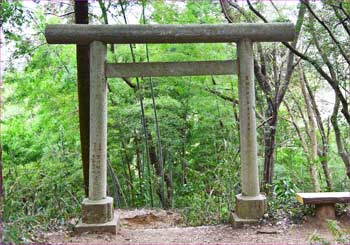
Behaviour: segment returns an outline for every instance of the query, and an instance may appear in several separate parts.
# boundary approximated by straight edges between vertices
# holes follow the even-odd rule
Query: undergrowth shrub
[[[235,195],[240,192],[238,171],[237,166],[228,161],[224,161],[216,165],[217,166],[214,171],[209,171],[205,174],[193,171],[188,171],[188,175],[191,176],[194,181],[186,184],[176,190],[174,206],[182,210],[183,219],[185,224],[193,226],[224,223],[229,222],[231,212],[233,209],[235,202]]]
[[[4,191],[5,195],[4,208],[4,232],[3,243],[25,243],[39,240],[40,231],[56,229],[68,226],[71,219],[79,214],[81,205],[81,201],[84,195],[83,180],[81,166],[81,162],[38,162],[8,167],[4,166]]]
[[[315,231],[309,238],[309,243],[313,245],[314,244],[350,244],[350,235],[345,229],[341,228],[338,221],[334,220],[328,220],[327,222],[328,228],[333,236],[333,240],[331,240],[324,238],[316,229]]]
[[[296,193],[300,191],[298,187],[292,179],[288,177],[284,177],[275,182],[273,186],[269,188],[273,191],[268,196],[268,212],[269,216],[276,220],[276,221],[281,218],[280,216],[288,215],[291,220],[295,223],[300,223],[304,215],[312,212],[312,209],[309,207],[301,205],[296,199]]]
[[[228,222],[228,218],[230,213],[228,208],[227,201],[220,197],[216,196],[212,196],[205,194],[199,195],[201,194],[194,194],[192,197],[192,204],[188,207],[182,209],[182,213],[184,220],[184,224],[191,226],[196,226],[212,224],[216,224],[224,222],[224,223]]]

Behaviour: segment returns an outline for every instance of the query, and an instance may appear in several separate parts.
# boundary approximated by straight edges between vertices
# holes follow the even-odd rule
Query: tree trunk
[[[172,169],[172,163],[169,161],[173,161],[172,160],[171,158],[168,162],[169,162],[168,166],[169,166],[169,168],[167,172],[164,177],[167,185],[167,195],[165,208],[172,208],[173,192],[173,186]],[[167,157],[168,153],[165,149],[164,160],[164,164],[167,160]]]
[[[334,129],[336,140],[337,147],[339,155],[340,155],[343,162],[346,168],[346,173],[349,179],[350,179],[350,157],[346,150],[345,150],[341,136],[341,134],[338,123],[338,115],[340,103],[339,98],[336,96],[335,104],[331,118],[331,122]]]
[[[102,0],[98,0],[98,1],[101,11],[104,22],[104,24],[109,24],[108,17],[108,15],[106,7],[103,1]],[[114,45],[115,44],[110,44],[110,49],[113,54],[115,52]]]
[[[76,49],[77,63],[77,72],[78,90],[79,112],[80,131],[81,153],[83,169],[84,183],[86,197],[88,195],[89,183],[89,153],[90,123],[90,74],[89,51],[89,45],[77,45]],[[88,0],[74,0],[75,18],[75,24],[89,24],[88,11]]]
[[[141,157],[140,142],[141,141],[135,129],[134,134],[135,132],[135,138],[136,156],[136,164],[138,175],[139,180],[140,184],[140,192],[143,196],[144,193],[143,182],[143,169],[141,161]]]
[[[146,121],[147,136],[147,140],[149,149],[149,156],[151,165],[154,167],[156,175],[160,178],[162,173],[158,158],[156,153],[156,149],[154,144],[152,136],[148,129],[148,122]],[[164,192],[161,187],[163,185],[157,181],[155,184],[156,184],[156,191],[159,197],[159,198],[163,208],[166,204],[164,193]]]
[[[318,148],[317,144],[316,125],[315,119],[313,113],[309,95],[308,95],[305,83],[305,79],[303,75],[301,69],[301,65],[299,68],[299,72],[301,85],[302,93],[304,97],[305,102],[307,111],[309,127],[310,131],[309,133],[310,135],[310,152],[309,150],[310,158],[310,172],[313,185],[315,193],[316,192],[320,192],[320,185],[318,176],[317,161],[317,152]]]
[[[122,140],[121,144],[122,146],[122,150],[124,154],[124,159],[127,169],[127,171],[126,176],[130,192],[130,196],[131,206],[135,205],[134,204],[135,197],[134,196],[135,191],[134,193],[133,177],[131,169],[131,163],[132,159],[129,156],[127,152],[127,149],[125,144]]]
[[[268,119],[269,118],[265,126],[264,135],[264,145],[265,149],[264,160],[264,183],[267,184],[272,184],[273,180],[274,172],[275,152],[276,136],[276,130],[278,122],[278,112],[271,106],[270,105],[266,111],[266,115]],[[265,189],[268,190],[268,188]]]
[[[296,130],[299,138],[301,142],[303,150],[306,155],[308,163],[310,161],[309,158],[309,149],[308,149],[306,141],[301,131],[301,130],[297,124],[292,112],[288,104],[289,103],[284,102],[284,104],[286,108],[291,119],[291,122]]]
[[[182,146],[181,155],[181,163],[182,169],[181,180],[181,184],[183,185],[187,184],[187,180],[186,173],[187,163],[185,158],[186,156],[186,142],[184,141]]]
[[[333,186],[331,178],[331,174],[328,165],[328,146],[326,145],[322,145],[321,149],[318,151],[318,155],[321,159],[321,164],[325,177],[325,178],[327,185],[328,190],[331,191],[333,190]]]
[[[182,169],[181,178],[181,184],[184,185],[187,183],[186,170],[187,166],[186,155],[186,146],[188,134],[187,129],[187,121],[188,107],[186,103],[185,108],[185,112],[183,115],[184,125],[181,131],[182,135],[182,139],[181,158],[181,165]]]
[[[164,180],[167,186],[167,193],[166,197],[162,186],[166,186],[161,184],[163,183],[156,183],[156,191],[160,199],[160,201],[162,205],[162,207],[166,209],[171,207],[173,195],[172,197],[172,183],[171,178],[168,174],[164,174]],[[149,152],[150,162],[153,166],[155,170],[157,177],[158,177],[162,180],[162,168],[157,155],[156,150],[156,149],[151,133],[147,129],[147,139],[149,148]],[[148,129],[148,124],[146,120],[146,128]]]
[[[329,141],[328,143],[329,135],[326,131],[322,121],[321,114],[316,103],[315,97],[307,79],[304,71],[302,70],[303,81],[304,81],[312,106],[313,113],[317,123],[317,126],[320,132],[322,144],[321,146],[318,146],[318,155],[321,160],[321,164],[325,177],[328,189],[331,190],[333,189],[332,184],[331,178],[331,174],[328,165],[328,147]]]
[[[286,70],[283,83],[280,82],[277,75],[277,67],[274,65],[274,76],[275,78],[274,85],[269,81],[266,72],[266,60],[262,51],[261,45],[258,45],[258,49],[261,59],[261,67],[256,60],[255,65],[255,73],[258,81],[265,95],[268,106],[266,113],[268,118],[268,128],[265,127],[264,137],[265,145],[264,176],[264,183],[272,185],[274,173],[275,153],[276,135],[276,131],[278,124],[278,113],[279,107],[283,100],[286,92],[289,86],[294,69],[294,53],[288,51]],[[301,5],[299,8],[298,16],[296,26],[296,37],[291,45],[295,48],[297,44],[301,28],[303,24],[305,12],[305,6]],[[282,70],[280,70],[280,77],[282,77]],[[275,62],[276,60],[275,53],[273,55]]]

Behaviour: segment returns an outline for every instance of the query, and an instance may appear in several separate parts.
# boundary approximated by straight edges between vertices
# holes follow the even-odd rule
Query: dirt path
[[[45,235],[45,242],[53,244],[67,244],[71,243],[96,244],[161,244],[168,243],[177,244],[181,243],[204,244],[281,244],[303,244],[308,243],[310,236],[316,232],[328,240],[332,240],[332,236],[327,229],[306,223],[302,225],[280,226],[267,226],[247,227],[234,229],[229,225],[202,226],[198,227],[184,227],[181,223],[182,220],[179,214],[171,212],[148,210],[119,211],[121,222],[121,228],[116,236],[103,234],[92,234],[86,233],[79,235],[73,235],[72,233],[61,231],[62,232],[49,233]]]

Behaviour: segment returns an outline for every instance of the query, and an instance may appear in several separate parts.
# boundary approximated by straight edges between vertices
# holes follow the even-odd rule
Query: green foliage
[[[315,230],[315,232],[309,237],[309,241],[310,245],[316,245],[320,244],[329,245],[332,243],[326,239]]]
[[[108,79],[108,158],[115,176],[109,170],[108,191],[115,198],[117,207],[151,207],[151,198],[155,207],[160,204],[159,190],[162,180],[156,170],[157,159],[151,162],[148,153],[153,150],[156,158],[160,156],[153,110],[157,110],[164,162],[165,173],[172,181],[171,189],[173,197],[170,206],[183,211],[185,223],[192,225],[213,224],[227,221],[234,206],[235,195],[240,192],[240,174],[238,108],[229,98],[238,99],[238,87],[237,76],[165,77],[153,79],[155,108],[153,108],[150,79],[139,79],[140,89],[134,90],[123,79]],[[70,221],[78,219],[83,193],[83,186],[80,153],[77,95],[75,45],[46,45],[42,33],[45,23],[69,22],[71,19],[46,18],[43,8],[28,15],[19,1],[3,1],[1,16],[4,24],[7,41],[14,44],[12,63],[4,73],[4,116],[1,121],[5,187],[5,242],[24,242],[39,241],[39,231],[71,227]],[[297,223],[303,215],[310,213],[310,209],[300,206],[295,200],[295,191],[308,191],[312,189],[306,154],[285,109],[281,105],[277,134],[275,177],[274,185],[270,187],[269,210],[270,217],[279,218],[280,212],[285,212]],[[222,23],[224,20],[219,1],[194,1],[182,2],[148,1],[149,15],[148,23],[173,24],[198,23]],[[228,60],[236,58],[236,46],[232,44],[203,44],[160,44],[148,46],[150,61]],[[344,190],[348,184],[344,167],[339,161],[334,136],[331,131],[328,162],[332,172],[335,190]],[[112,62],[133,62],[129,45],[117,45],[115,53],[108,52],[108,60]],[[264,125],[268,119],[264,119],[266,103],[261,87],[256,85],[258,124]],[[258,160],[262,171],[263,165],[264,127],[258,127]],[[132,45],[136,62],[146,62],[146,45]],[[319,31],[320,40],[325,40],[323,48],[338,57],[334,45],[326,39],[327,33]],[[277,60],[282,62],[286,52],[281,45],[267,44],[267,50],[276,49]],[[39,34],[30,39],[23,37],[22,32],[28,26]],[[141,120],[140,99],[143,103],[146,124],[146,137]],[[273,74],[274,70],[269,52],[267,56],[267,74]],[[330,224],[332,231],[340,240],[344,238],[335,224]],[[338,121],[344,136],[348,134],[348,126],[343,120]],[[316,74],[310,78],[317,83],[315,90],[324,88]],[[276,21],[285,22],[287,17],[280,13],[272,17]],[[266,11],[264,3],[260,1],[255,5],[259,11]],[[112,1],[110,11],[118,15],[120,11]],[[26,58],[23,67],[18,67],[16,58]],[[297,122],[304,134],[303,118],[297,118]],[[315,234],[311,241],[320,242],[322,238]],[[131,9],[139,4],[129,2],[126,7]],[[250,11],[248,15],[253,21],[258,19]],[[309,45],[310,39],[307,35],[303,40]],[[311,46],[310,53],[317,58],[315,51]],[[344,139],[345,147],[350,145],[349,139]],[[325,190],[325,180],[321,178],[322,186]],[[51,8],[55,4],[49,3],[46,8]],[[136,86],[136,78],[130,81]],[[317,165],[321,169],[320,158]],[[293,99],[286,97],[288,103]],[[93,22],[100,23],[94,17]],[[348,9],[349,4],[343,4]]]
[[[5,0],[1,2],[1,6],[0,11],[1,21],[2,25],[9,23],[12,27],[15,25],[23,25],[24,23],[24,15],[23,6],[22,2],[18,0],[12,1]],[[8,30],[11,28],[5,28],[3,33],[10,35],[10,37],[14,35],[15,34]]]
[[[272,192],[268,197],[268,211],[269,217],[272,217],[276,222],[282,217],[287,215],[292,221],[296,223],[300,223],[303,219],[302,219],[305,214],[311,214],[313,210],[309,207],[300,205],[297,201],[295,195],[296,192],[300,191],[300,190],[296,183],[289,177],[283,177],[275,182],[272,187],[268,187]]]
[[[295,194],[298,190],[298,188],[295,183],[290,179],[292,178],[286,177],[288,178],[283,178],[278,181],[274,185],[273,191],[275,196],[282,202],[288,203],[292,200],[295,199]]]
[[[335,240],[335,242],[342,244],[350,244],[350,234],[345,230],[341,228],[338,221],[332,220],[328,220],[328,226]]]
[[[225,162],[217,165],[213,171],[208,170],[206,171],[193,171],[189,172],[189,178],[192,182],[179,187],[175,191],[176,198],[174,206],[183,209],[184,222],[189,225],[201,225],[208,224],[227,223],[234,204],[235,195],[239,189],[238,172],[238,167]]]
[[[19,165],[45,158],[55,157],[64,160],[70,155],[78,156],[79,145],[78,124],[78,112],[76,106],[77,98],[74,77],[74,57],[68,57],[72,52],[71,47],[63,49],[50,49],[46,46],[38,49],[31,61],[23,72],[22,71],[5,74],[6,91],[5,89],[6,116],[3,125],[3,137],[4,159],[5,165],[10,163]]]
[[[36,50],[32,58],[23,71],[10,70],[6,72],[4,79],[6,84],[4,92],[5,105],[5,115],[2,127],[3,162],[5,199],[4,208],[4,238],[6,242],[22,242],[39,241],[40,230],[56,229],[61,226],[67,227],[71,219],[77,217],[83,195],[83,186],[80,156],[76,86],[75,81],[75,60],[73,47],[54,47],[42,46]]]
[[[176,24],[197,23],[217,23],[220,18],[220,5],[211,1],[199,1],[192,0],[184,2],[184,4],[171,3],[163,1],[156,1],[151,5],[156,9],[152,14],[151,19],[159,23],[172,23]]]
[[[331,241],[327,239],[326,239],[315,230],[315,232],[310,236],[309,240],[310,244],[349,244],[350,242],[350,236],[348,232],[344,229],[341,228],[338,221],[333,220],[329,220],[327,221],[328,227],[333,236],[333,240]]]
[[[52,161],[48,161],[38,162],[10,168],[4,168],[4,177],[5,181],[4,186],[5,193],[4,214],[4,243],[12,242],[16,243],[38,241],[41,230],[57,229],[59,227],[66,226],[80,213],[80,203],[84,194],[83,189],[82,170],[81,172],[80,162],[63,162],[50,160]]]

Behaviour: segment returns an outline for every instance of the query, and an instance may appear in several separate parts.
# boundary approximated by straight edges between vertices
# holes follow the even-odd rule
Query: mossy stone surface
[[[93,201],[86,198],[83,202],[82,205],[82,222],[86,224],[97,224],[106,223],[112,220],[113,218],[113,210],[114,212],[113,203],[113,198],[109,197],[96,201]]]
[[[243,196],[242,194],[238,194],[237,196],[236,194],[236,213],[239,218],[244,219],[258,219],[262,218],[267,209],[267,205],[266,198],[264,195],[260,194],[257,196]]]

